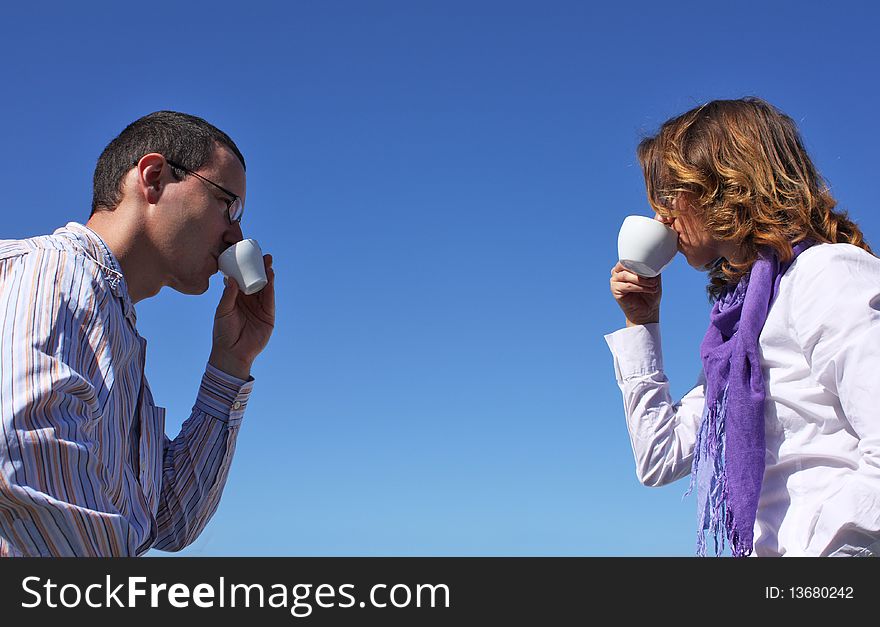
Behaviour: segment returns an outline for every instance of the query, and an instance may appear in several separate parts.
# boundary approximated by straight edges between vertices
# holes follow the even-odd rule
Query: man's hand
[[[213,332],[213,345],[209,361],[211,365],[226,373],[245,380],[249,378],[252,364],[256,357],[266,346],[273,330],[275,321],[274,273],[271,255],[264,255],[263,259],[268,280],[267,285],[257,293],[246,295],[241,292],[236,282],[230,278],[226,279],[226,285],[215,313]]]

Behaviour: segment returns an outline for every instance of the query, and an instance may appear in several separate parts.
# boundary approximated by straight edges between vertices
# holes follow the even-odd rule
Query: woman
[[[605,337],[612,351],[640,481],[655,487],[689,475],[698,500],[698,554],[705,555],[707,530],[717,555],[728,541],[732,555],[867,555],[876,553],[880,534],[880,262],[872,253],[857,225],[840,211],[807,154],[793,120],[759,98],[712,102],[665,122],[657,134],[642,141],[638,149],[650,203],[660,220],[679,233],[679,249],[692,267],[708,272],[710,300],[714,303],[701,349],[703,368],[695,388],[674,404],[663,369],[659,327],[661,278],[643,279],[618,264],[611,270],[611,292],[626,316],[626,327]]]

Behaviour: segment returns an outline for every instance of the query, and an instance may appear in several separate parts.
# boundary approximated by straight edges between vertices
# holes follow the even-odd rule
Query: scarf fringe
[[[711,474],[704,502],[699,504],[698,526],[696,547],[698,556],[705,557],[707,552],[706,530],[713,539],[715,556],[719,556],[726,548],[725,539],[731,543],[731,548],[738,547],[738,535],[734,530],[732,513],[726,505],[729,495],[728,482],[724,460],[725,438],[725,422],[727,411],[728,389],[725,387],[720,400],[712,407],[708,408],[699,430],[695,447],[690,484],[685,496],[691,493],[698,480],[698,475],[706,464],[710,464]]]

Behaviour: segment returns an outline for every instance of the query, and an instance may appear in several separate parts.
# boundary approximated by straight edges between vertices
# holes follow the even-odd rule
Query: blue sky
[[[5,63],[0,122],[5,219],[0,238],[27,237],[88,217],[93,166],[104,145],[132,120],[157,109],[177,109],[204,117],[232,135],[248,160],[248,193],[243,230],[276,259],[278,306],[277,331],[253,370],[257,380],[222,503],[203,535],[181,554],[206,556],[689,555],[693,552],[695,505],[683,482],[655,490],[638,485],[605,335],[623,324],[606,282],[616,258],[616,232],[624,215],[649,212],[634,149],[640,138],[669,117],[711,99],[759,95],[797,119],[815,163],[876,248],[880,245],[880,226],[875,199],[878,91],[877,7],[869,3],[706,2],[312,1],[287,2],[17,3],[4,9],[0,46]],[[205,296],[189,297],[167,290],[137,306],[140,333],[149,340],[147,371],[156,401],[168,409],[167,433],[174,435],[191,408],[210,347],[211,320],[222,286],[217,276]],[[686,392],[699,371],[697,348],[709,314],[703,277],[678,258],[665,273],[662,318],[667,368],[676,395]]]

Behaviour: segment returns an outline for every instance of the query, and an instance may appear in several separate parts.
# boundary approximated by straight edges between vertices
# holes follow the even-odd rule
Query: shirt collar
[[[121,302],[124,314],[134,325],[136,321],[136,314],[133,302],[132,303],[120,264],[102,238],[91,229],[76,222],[69,222],[65,227],[58,229],[56,233],[72,235],[74,240],[81,246],[84,251],[99,267],[111,291]]]

